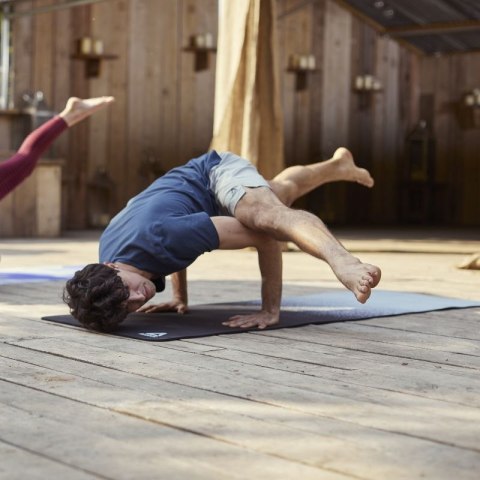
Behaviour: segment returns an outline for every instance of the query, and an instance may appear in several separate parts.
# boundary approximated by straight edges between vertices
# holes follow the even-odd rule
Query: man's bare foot
[[[65,109],[58,115],[63,118],[69,127],[70,127],[91,115],[114,101],[114,97],[110,96],[101,97],[86,99],[81,99],[76,97],[72,97],[68,99]]]
[[[337,277],[346,288],[353,292],[357,300],[361,303],[365,303],[371,295],[371,290],[377,286],[381,277],[381,270],[374,265],[363,263],[355,257],[351,256],[345,259],[336,259],[335,263],[330,265]]]
[[[367,187],[373,187],[374,181],[369,172],[365,169],[356,166],[352,154],[348,149],[341,147],[336,150],[332,158],[334,160],[338,160],[338,166],[341,177],[339,179],[358,183]]]

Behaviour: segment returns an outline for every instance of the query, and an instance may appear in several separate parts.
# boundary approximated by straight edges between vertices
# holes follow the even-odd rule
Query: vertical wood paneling
[[[70,84],[71,72],[71,61],[70,57],[72,49],[71,42],[72,20],[72,10],[58,10],[53,16],[53,20],[55,40],[53,46],[53,83],[52,98],[49,100],[53,109],[58,112],[64,108],[66,101],[71,95],[71,88]],[[69,134],[64,134],[55,141],[51,148],[52,155],[66,160],[69,158]],[[67,210],[66,205],[67,195],[62,194],[61,225],[67,225]],[[64,185],[63,192],[68,191]],[[68,170],[69,164],[64,171]]]
[[[315,2],[312,6],[311,18],[312,20],[312,40],[311,51],[315,58],[317,72],[312,76],[310,88],[310,137],[309,141],[310,147],[310,157],[309,162],[323,160],[322,150],[323,136],[323,120],[322,115],[323,105],[322,101],[323,81],[325,73],[324,64],[324,35],[325,13],[325,6],[323,2]]]
[[[349,88],[352,92],[350,99],[349,140],[345,145],[351,150],[354,155],[355,161],[359,166],[372,170],[373,152],[372,146],[374,134],[373,123],[373,98],[358,93],[353,90],[353,83],[357,75],[377,75],[376,68],[376,42],[377,36],[373,29],[353,17],[352,22],[352,43],[351,60],[352,68]],[[362,205],[362,208],[347,208],[346,219],[349,223],[362,224],[369,221],[373,191],[354,184],[346,184],[347,205]]]
[[[109,143],[106,133],[109,129],[109,124],[111,117],[111,112],[107,109],[96,114],[88,120],[88,147],[87,194],[87,222],[94,227],[103,226],[98,216],[109,212],[111,201],[110,197],[113,192],[106,184],[102,186],[98,183],[100,179],[107,181],[111,176],[108,169]],[[91,6],[91,24],[90,33],[93,39],[103,41],[105,53],[112,53],[113,46],[108,35],[112,31],[114,16],[111,12],[118,7],[114,2],[102,2]],[[118,60],[103,60],[100,67],[100,75],[89,80],[89,96],[96,97],[110,94],[110,73],[113,63]]]
[[[480,157],[479,153],[480,143],[479,134],[480,126],[478,123],[476,128],[466,129],[461,137],[462,139],[460,150],[461,161],[463,165],[463,176],[456,180],[462,186],[458,189],[462,192],[463,205],[460,223],[467,225],[480,225]],[[464,56],[455,59],[457,68],[453,71],[457,73],[456,83],[452,83],[452,88],[451,92],[452,98],[451,103],[457,103],[462,97],[463,92],[470,91],[480,85],[480,68],[479,55],[472,58]],[[454,165],[454,152],[446,161],[450,166]],[[460,133],[457,122],[455,122],[456,132],[459,137]],[[459,78],[459,72],[463,73],[462,78]]]
[[[398,193],[397,195],[398,165],[400,154],[400,149],[405,142],[399,127],[399,96],[398,87],[399,65],[399,45],[387,38],[380,38],[377,43],[377,74],[384,86],[383,95],[375,95],[374,146],[374,158],[372,172],[377,181],[373,191],[372,216],[376,223],[393,223],[397,218]]]
[[[208,32],[212,34],[215,40],[218,38],[218,31],[217,18],[210,13],[216,10],[217,0],[207,0],[201,4],[194,0],[181,0],[182,11],[180,16],[181,24],[179,28],[179,47],[182,51],[179,60],[179,69],[178,80],[180,87],[178,94],[178,136],[179,140],[177,162],[183,163],[190,158],[197,156],[208,150],[213,131],[213,110],[211,102],[214,95],[215,83],[214,71],[216,58],[214,53],[210,54],[210,65],[209,69],[198,71],[194,70],[195,55],[182,49],[189,44],[190,36],[196,33],[200,34]],[[198,96],[196,92],[204,92]]]
[[[108,69],[105,73],[108,79],[108,89],[105,93],[115,97],[115,103],[109,107],[106,113],[108,118],[107,126],[108,130],[108,151],[106,161],[107,171],[113,182],[115,187],[112,193],[110,212],[112,214],[122,208],[126,200],[125,196],[126,186],[131,183],[131,176],[129,171],[128,152],[128,127],[128,67],[130,59],[130,52],[129,47],[130,39],[129,8],[130,0],[117,0],[114,4],[103,5],[102,19],[107,14],[111,17],[110,23],[111,27],[107,32],[103,32],[106,51],[116,54],[118,58],[113,61],[109,62]]]
[[[458,225],[471,226],[480,225],[480,195],[478,186],[480,182],[480,170],[478,158],[480,147],[479,125],[475,125],[465,119],[471,112],[466,111],[462,105],[463,95],[474,88],[479,88],[480,54],[479,53],[455,55],[421,59],[421,95],[432,95],[434,99],[433,132],[437,147],[436,162],[436,180],[444,185],[445,192],[443,201],[444,221]]]
[[[285,165],[307,164],[312,162],[312,157],[321,157],[322,92],[323,22],[324,6],[322,2],[313,2],[307,3],[299,1],[284,0],[277,2],[278,30],[278,41],[280,88],[284,119],[284,137]],[[297,74],[288,71],[289,59],[294,54],[305,55],[309,54],[314,56],[317,64],[317,71],[307,74],[305,90],[297,90]]]
[[[332,1],[326,1],[324,37],[322,107],[322,136],[323,158],[329,158],[339,146],[348,146],[351,84],[351,43],[352,21],[351,15]],[[327,207],[324,214],[324,219],[328,222],[344,222],[347,212],[345,184],[329,185],[325,189],[325,200]]]
[[[34,32],[32,40],[34,45],[33,58],[33,84],[36,90],[44,92],[46,99],[52,100],[53,96],[53,75],[54,37],[54,15],[46,13],[42,13],[37,15],[34,19]],[[38,0],[35,5],[40,8],[52,5],[53,0]]]
[[[150,182],[158,168],[144,170],[149,156],[166,170],[206,151],[212,135],[215,62],[207,71],[193,72],[193,55],[182,50],[191,35],[208,31],[217,36],[217,0],[113,0],[92,5],[19,18],[14,21],[15,104],[26,90],[43,90],[50,106],[60,111],[69,96],[88,97],[102,95],[114,95],[117,101],[107,110],[76,126],[57,141],[54,148],[55,156],[65,157],[64,228],[83,228],[87,226],[96,202],[90,182],[98,170],[106,168],[115,185],[114,198],[108,201],[111,215],[119,210],[127,200]],[[72,59],[77,39],[83,36],[92,36],[103,40],[106,52],[119,55],[117,60],[102,61],[100,77],[85,78],[85,62]],[[19,4],[18,9],[31,9],[50,4],[53,0],[33,0]]]
[[[14,96],[16,103],[25,91],[43,90],[53,108],[60,110],[69,96],[115,95],[116,103],[90,121],[77,126],[57,141],[54,148],[55,156],[65,157],[64,227],[81,228],[88,226],[88,204],[90,196],[88,182],[97,169],[105,167],[116,185],[115,196],[109,207],[112,214],[149,182],[157,168],[169,169],[206,150],[212,133],[215,62],[208,70],[194,72],[193,54],[183,51],[191,35],[208,31],[217,35],[217,0],[113,0],[106,2],[17,19],[13,22],[14,60]],[[427,93],[434,98],[434,131],[437,142],[436,181],[447,184],[452,200],[453,222],[463,225],[478,225],[480,216],[479,188],[480,168],[476,153],[480,150],[478,129],[462,127],[457,117],[459,100],[466,91],[479,86],[480,54],[421,59],[389,39],[382,38],[331,0],[278,0],[278,33],[284,119],[286,164],[308,163],[330,156],[337,146],[344,145],[352,149],[359,164],[371,169],[377,181],[374,191],[368,192],[356,186],[332,186],[315,193],[305,205],[321,214],[329,223],[391,223],[397,221],[399,169],[405,158],[405,138],[419,120],[419,96]],[[84,71],[85,63],[70,58],[77,39],[85,35],[99,36],[104,42],[106,51],[119,55],[117,60],[103,62],[101,77],[86,79]],[[314,53],[319,71],[309,76],[307,90],[295,91],[295,75],[286,72],[289,54]],[[382,81],[384,88],[367,108],[360,108],[357,95],[352,92],[352,80],[356,73],[373,73]],[[48,4],[53,0],[33,0],[19,3],[17,9],[26,9]],[[149,157],[159,164],[145,174],[145,164]],[[350,206],[359,204],[364,206],[356,212]]]
[[[13,78],[13,99],[16,105],[20,104],[21,97],[23,93],[33,90],[32,63],[34,45],[33,36],[33,19],[29,16],[15,18],[12,22],[12,43],[14,46],[14,51],[12,57],[12,68],[14,73]],[[32,2],[23,2],[15,7],[19,12],[29,10],[32,6]]]
[[[83,228],[88,225],[87,210],[87,187],[89,164],[88,160],[89,146],[89,126],[88,121],[76,125],[69,133],[70,141],[66,169],[68,200],[67,228]],[[74,43],[78,38],[91,35],[91,5],[72,9],[72,29],[71,46],[73,54]],[[86,98],[90,96],[89,82],[85,75],[85,65],[83,61],[72,60],[72,75],[70,80],[71,96]]]
[[[147,131],[146,145],[157,146],[161,146],[162,156],[167,170],[177,164],[179,140],[178,133],[179,124],[178,119],[179,112],[177,107],[179,83],[179,61],[182,54],[181,45],[177,33],[179,22],[179,4],[176,0],[172,0],[162,4],[156,18],[151,19],[151,30],[157,34],[153,37],[155,43],[149,52],[149,69],[153,69],[152,76],[152,99],[156,107],[157,121]]]
[[[294,128],[293,139],[293,155],[290,160],[295,164],[305,164],[310,163],[311,158],[309,149],[310,127],[310,113],[311,98],[312,74],[309,74],[306,81],[308,86],[303,90],[296,90],[295,84],[297,80],[296,74],[288,73],[294,83],[293,90],[295,101],[293,113],[293,124]],[[291,17],[290,21],[294,23],[299,30],[296,39],[295,50],[291,53],[304,54],[308,54],[311,52],[312,32],[312,8],[310,5],[298,11]]]
[[[351,24],[352,18],[350,14],[341,8],[334,2],[329,0],[326,4],[325,19],[324,42],[323,99],[322,103],[323,107],[323,152],[325,157],[330,156],[337,147],[346,143],[348,139],[349,129],[349,107],[351,87]]]
[[[148,33],[144,27],[147,18],[149,14],[148,7],[148,2],[145,0],[135,0],[130,2],[130,11],[129,60],[127,68],[128,73],[127,92],[127,99],[128,103],[127,114],[127,140],[128,163],[130,174],[130,181],[125,185],[127,197],[131,197],[137,190],[136,179],[136,173],[138,166],[135,162],[141,161],[143,156],[142,152],[143,144],[143,132],[145,128],[143,111],[146,107],[145,102],[148,98],[151,102],[151,98],[144,93],[151,94],[145,90],[144,80],[147,61],[146,49],[144,47],[148,40]]]

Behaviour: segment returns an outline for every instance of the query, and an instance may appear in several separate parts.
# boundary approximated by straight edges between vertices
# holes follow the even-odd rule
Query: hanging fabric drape
[[[229,0],[221,2],[216,74],[214,133],[211,148],[221,151],[231,151],[250,160],[266,178],[271,178],[283,168],[283,121],[281,109],[278,67],[276,63],[275,0]]]

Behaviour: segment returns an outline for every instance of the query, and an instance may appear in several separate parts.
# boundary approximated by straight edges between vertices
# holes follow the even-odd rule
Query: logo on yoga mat
[[[139,335],[150,338],[158,338],[168,334],[167,332],[142,332],[144,333],[139,333]]]

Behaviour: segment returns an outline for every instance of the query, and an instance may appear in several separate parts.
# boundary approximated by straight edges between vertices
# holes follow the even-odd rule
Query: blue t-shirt
[[[203,253],[218,248],[219,240],[217,232],[210,217],[220,215],[219,210],[209,184],[209,171],[222,160],[215,151],[211,152],[189,161],[186,165],[175,168],[155,181],[145,190],[130,200],[124,209],[114,217],[100,238],[99,255],[100,262],[122,262],[153,274],[157,291],[162,291],[165,287],[165,276],[185,269]]]

